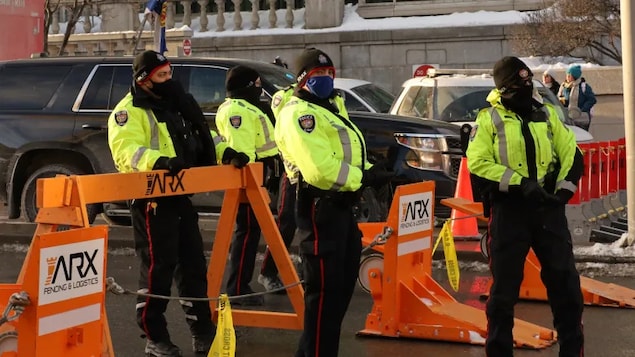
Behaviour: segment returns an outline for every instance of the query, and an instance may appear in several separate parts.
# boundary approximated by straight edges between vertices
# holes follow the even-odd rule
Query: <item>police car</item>
[[[493,78],[489,70],[475,69],[430,69],[424,77],[416,77],[403,82],[402,89],[390,110],[391,114],[402,115],[437,120],[455,124],[459,126],[468,123],[474,122],[479,111],[483,108],[490,107],[486,99],[491,90],[495,87]],[[533,83],[545,102],[554,105],[561,121],[575,133],[577,142],[589,142],[593,140],[593,136],[587,131],[575,125],[568,115],[567,110],[559,101],[555,95],[539,81],[534,78]]]

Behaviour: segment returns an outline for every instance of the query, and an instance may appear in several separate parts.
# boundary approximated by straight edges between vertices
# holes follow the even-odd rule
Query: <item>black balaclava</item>
[[[495,64],[493,71],[494,82],[501,95],[501,103],[507,108],[522,116],[529,114],[532,110],[533,104],[533,73],[523,61],[516,57],[505,56]]]

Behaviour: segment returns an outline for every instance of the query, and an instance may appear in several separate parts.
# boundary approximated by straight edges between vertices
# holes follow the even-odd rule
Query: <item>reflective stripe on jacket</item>
[[[242,152],[248,155],[251,162],[278,154],[278,150],[274,138],[274,129],[273,125],[265,113],[255,106],[242,99],[234,99],[228,98],[219,108],[216,118],[216,125],[221,136],[227,141],[228,145],[237,151]]]
[[[303,180],[309,184],[323,190],[344,191],[356,191],[361,188],[362,164],[366,153],[362,154],[362,149],[366,147],[361,131],[351,122],[345,123],[347,119],[347,114],[341,118],[324,108],[310,103],[294,96],[281,111],[276,125],[275,136],[281,153],[285,160],[285,168],[293,170],[292,175],[301,172]],[[365,167],[369,168],[370,164],[366,163]]]
[[[547,120],[543,122],[537,121],[532,121],[527,124],[535,145],[535,163],[528,163],[525,141],[522,131],[523,120],[513,112],[508,110],[501,104],[499,91],[495,88],[487,98],[493,107],[480,110],[470,138],[470,142],[466,153],[469,171],[477,176],[499,183],[499,192],[509,192],[509,187],[513,185],[520,185],[522,177],[529,178],[529,165],[536,165],[537,182],[542,183],[546,175],[554,170],[559,162],[560,168],[557,178],[557,188],[565,188],[571,191],[575,191],[578,183],[565,181],[568,172],[572,168],[577,148],[574,134],[559,119],[555,109],[549,104],[544,104],[543,110],[548,111]]]

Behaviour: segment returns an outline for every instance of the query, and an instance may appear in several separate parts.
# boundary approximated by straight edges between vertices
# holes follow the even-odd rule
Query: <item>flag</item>
[[[165,34],[165,30],[167,6],[167,2],[164,0],[149,0],[146,5],[146,8],[144,14],[147,18],[149,17],[154,19],[154,50],[159,53],[164,54],[167,50]]]

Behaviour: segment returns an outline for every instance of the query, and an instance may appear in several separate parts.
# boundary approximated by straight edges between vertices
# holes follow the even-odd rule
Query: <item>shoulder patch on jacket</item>
[[[308,114],[306,115],[301,116],[298,118],[298,122],[300,126],[305,132],[310,133],[314,130],[315,126],[315,117],[312,115]]]
[[[231,116],[229,119],[231,126],[237,129],[241,126],[242,122],[242,117],[238,115],[234,115],[236,116]]]
[[[280,104],[282,100],[282,96],[281,95],[277,95],[275,96],[274,96],[272,104],[274,108],[278,107]]]
[[[469,138],[470,142],[473,141],[474,138],[477,132],[478,126],[479,125],[474,125],[471,130]]]
[[[118,126],[123,126],[127,123],[128,119],[128,114],[127,110],[122,110],[115,113],[114,116],[116,122]]]

